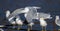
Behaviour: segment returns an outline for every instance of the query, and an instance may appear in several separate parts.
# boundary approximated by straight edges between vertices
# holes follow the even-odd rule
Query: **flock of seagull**
[[[11,13],[10,12],[8,9],[6,12],[6,17],[10,23],[14,25],[17,24],[21,26],[22,26],[24,21],[21,20],[19,14],[24,13],[24,15],[26,19],[26,20],[28,23],[28,25],[32,27],[32,25],[34,25],[33,19],[38,19],[40,22],[40,24],[42,28],[43,29],[44,26],[45,28],[46,29],[47,23],[45,20],[46,19],[52,19],[51,15],[48,13],[41,13],[37,12],[37,9],[40,9],[40,7],[32,6],[33,7],[28,7],[17,9]],[[59,16],[56,16],[55,22],[59,27],[60,25],[60,21]],[[15,20],[15,22],[13,18],[17,18]],[[20,27],[17,28],[20,29]],[[43,31],[43,30],[42,30],[42,31]],[[46,30],[45,30],[45,31],[46,31]]]

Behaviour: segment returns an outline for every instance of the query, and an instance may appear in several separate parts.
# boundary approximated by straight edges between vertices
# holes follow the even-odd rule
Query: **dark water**
[[[6,18],[5,15],[6,10],[10,10],[11,12],[18,8],[22,8],[28,6],[37,6],[41,7],[41,9],[37,11],[40,12],[51,13],[51,14],[53,18],[51,21],[48,22],[50,22],[54,21],[55,15],[60,15],[60,0],[0,0],[0,21],[1,23],[0,24],[8,24],[7,20],[4,18]],[[52,30],[54,26],[52,25],[54,24],[49,24],[47,27],[47,29],[51,29]],[[57,26],[56,28],[58,28]]]

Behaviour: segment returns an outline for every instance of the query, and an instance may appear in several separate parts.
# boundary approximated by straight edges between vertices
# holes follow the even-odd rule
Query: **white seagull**
[[[33,20],[34,18],[35,20],[37,16],[36,12],[37,14],[37,9],[41,8],[40,7],[36,7],[35,6],[31,7],[27,7],[24,9],[28,11],[29,12],[25,13],[25,17],[28,23],[29,23],[28,25],[29,27],[30,25],[32,30],[32,24],[33,25],[34,25]],[[28,31],[30,30],[28,26],[28,28]]]
[[[59,16],[56,16],[55,22],[59,27],[60,25],[60,20]],[[59,28],[58,30],[60,30]]]
[[[60,25],[60,20],[59,16],[56,16],[55,22],[59,27]]]
[[[45,19],[49,19],[53,18],[49,16],[52,16],[50,14],[42,13],[37,13],[38,16],[37,16],[40,22],[40,24],[42,27],[42,31],[43,31],[43,27],[45,27],[45,31],[46,31],[47,21],[46,23]]]
[[[17,16],[19,14],[15,15],[15,13],[10,14],[10,11],[8,9],[6,12],[6,16],[8,20],[11,24],[16,25],[14,24],[22,25],[24,23],[20,20],[19,16]],[[13,18],[15,18],[16,17],[15,22]],[[13,15],[13,16],[10,15],[14,14]]]
[[[11,24],[13,24],[14,27],[12,28],[16,28],[15,27],[16,22],[11,18],[15,18],[14,17],[8,18],[10,14],[10,11],[8,9],[6,12],[6,16],[8,20]]]
[[[39,9],[39,7],[26,7],[25,10],[29,11],[26,13],[25,14],[26,19],[28,23],[33,22],[32,19],[36,19],[37,15],[37,9]]]

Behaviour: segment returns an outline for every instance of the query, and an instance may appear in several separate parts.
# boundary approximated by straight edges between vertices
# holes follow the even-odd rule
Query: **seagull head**
[[[9,17],[10,13],[10,11],[8,9],[6,12],[6,17]]]
[[[56,16],[56,19],[59,19],[59,16]]]

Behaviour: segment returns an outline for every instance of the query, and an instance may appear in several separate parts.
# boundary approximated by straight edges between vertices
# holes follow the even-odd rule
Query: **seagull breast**
[[[18,25],[22,25],[24,23],[18,18],[16,18],[16,22]]]
[[[44,19],[40,19],[40,25],[43,26],[47,26],[47,24],[45,20]]]

